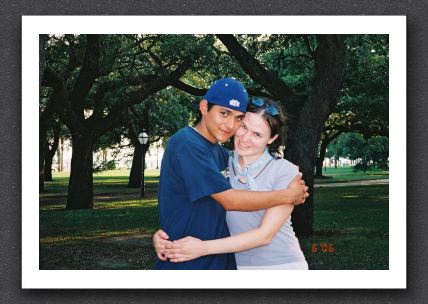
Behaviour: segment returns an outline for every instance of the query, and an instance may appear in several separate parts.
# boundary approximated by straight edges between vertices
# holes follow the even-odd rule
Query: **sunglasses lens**
[[[272,116],[280,115],[278,110],[275,106],[266,104],[264,100],[260,98],[252,98],[251,101],[252,104],[258,107],[266,106],[266,112]]]
[[[266,108],[266,112],[272,116],[280,115],[279,114],[279,112],[276,107],[275,107],[271,105],[270,105]]]
[[[254,105],[259,106],[259,107],[264,105],[264,100],[259,98],[253,98],[251,101]]]

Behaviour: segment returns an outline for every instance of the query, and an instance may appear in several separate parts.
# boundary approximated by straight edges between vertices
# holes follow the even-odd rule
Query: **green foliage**
[[[239,35],[238,39],[256,59],[260,61],[266,68],[280,77],[295,93],[307,95],[310,91],[315,74],[313,52],[316,45],[316,40],[314,35]],[[257,84],[249,79],[250,86],[257,87]]]
[[[347,59],[347,65],[338,103],[336,108],[327,121],[325,127],[324,134],[335,131],[346,132],[357,132],[362,134],[366,138],[377,135],[388,136],[389,122],[388,112],[389,106],[389,99],[388,95],[389,87],[388,83],[389,63],[389,47],[387,35],[351,35],[346,39]]]
[[[104,162],[98,160],[100,159],[96,158],[94,162],[94,164],[93,173],[97,174],[103,172],[103,171],[114,170],[116,169],[116,164],[114,160],[110,160],[104,163]]]
[[[388,169],[389,149],[389,141],[387,137],[379,136],[375,136],[365,139],[360,133],[347,133],[340,136],[329,144],[327,153],[326,154],[327,157],[334,157],[337,159],[340,157],[346,157],[352,160],[356,160],[355,170],[364,172],[373,168]]]

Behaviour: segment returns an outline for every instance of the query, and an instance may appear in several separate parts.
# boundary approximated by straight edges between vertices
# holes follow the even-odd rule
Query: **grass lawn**
[[[136,193],[140,192],[138,188],[127,188],[130,171],[128,170],[112,170],[110,171],[105,171],[94,175],[94,194],[115,194],[119,193],[123,194]],[[41,198],[50,197],[62,197],[67,195],[67,191],[69,178],[69,172],[53,172],[53,181],[49,182],[45,182],[45,192],[39,195]],[[160,170],[145,170],[145,179],[146,189],[149,191],[157,191],[157,185],[159,178]]]
[[[389,219],[388,215],[389,209],[388,185],[371,185],[369,186],[357,186],[330,188],[322,188],[316,189],[314,199],[314,235],[300,238],[301,245],[311,269],[389,269]]]
[[[101,198],[95,201],[93,210],[65,211],[65,198],[68,176],[55,173],[53,182],[47,183],[48,193],[41,196],[39,220],[40,230],[40,269],[152,269],[155,257],[151,242],[151,236],[159,227],[156,196],[159,171],[146,172],[146,184],[150,190],[147,197],[143,200],[138,197],[139,189],[126,188],[128,175],[127,171],[105,172],[94,177],[95,193],[110,193],[105,200]],[[311,269],[388,269],[389,258],[388,251],[388,185],[375,185],[371,186],[356,186],[316,189],[314,208],[314,235],[300,238],[301,245]],[[126,192],[129,196],[120,196]]]
[[[389,171],[382,170],[376,168],[366,172],[359,171],[355,172],[352,167],[346,166],[336,168],[332,167],[327,167],[327,169],[323,168],[323,178],[315,178],[315,183],[329,183],[342,182],[362,180],[379,179],[385,179],[389,178]]]

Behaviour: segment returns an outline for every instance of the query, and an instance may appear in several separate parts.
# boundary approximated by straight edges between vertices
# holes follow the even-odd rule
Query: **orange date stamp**
[[[314,253],[331,253],[336,252],[332,243],[318,243],[320,244],[313,243],[311,246],[311,252]]]

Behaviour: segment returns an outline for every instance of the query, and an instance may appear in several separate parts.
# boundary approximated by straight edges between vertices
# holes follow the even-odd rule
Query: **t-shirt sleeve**
[[[217,164],[215,158],[210,154],[212,152],[201,147],[197,146],[184,146],[181,150],[177,158],[178,169],[182,174],[184,184],[191,201],[194,202],[204,197],[231,189],[229,182],[221,172],[219,166],[222,164]]]
[[[298,173],[299,172],[297,166],[287,160],[281,159],[280,162],[281,162],[279,166],[277,166],[276,171],[277,176],[276,181],[274,186],[274,190],[286,189],[290,183]]]

